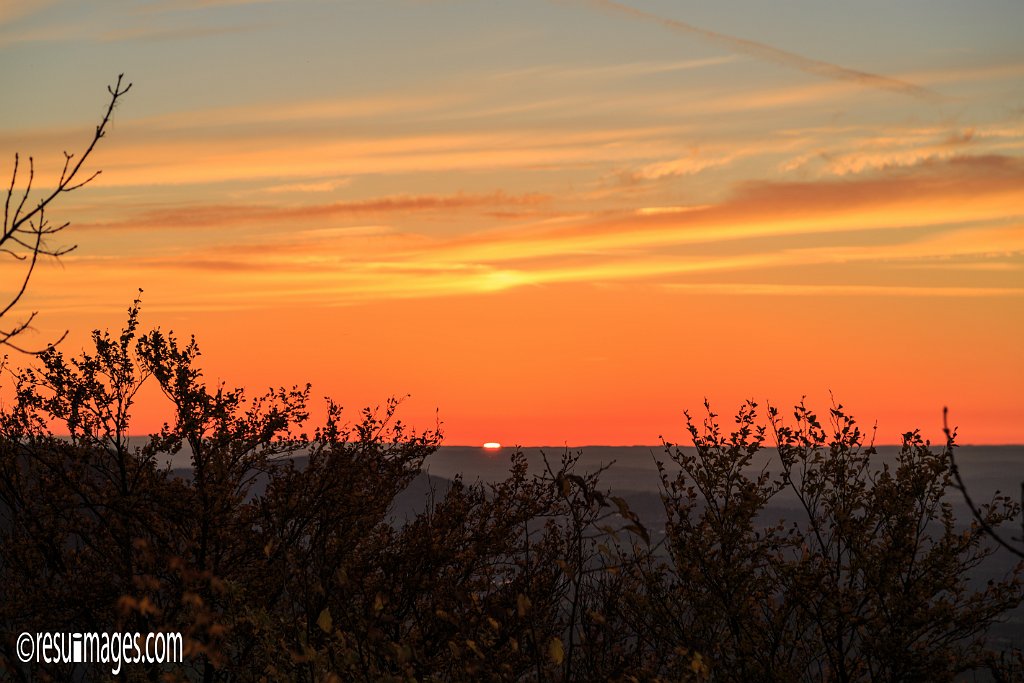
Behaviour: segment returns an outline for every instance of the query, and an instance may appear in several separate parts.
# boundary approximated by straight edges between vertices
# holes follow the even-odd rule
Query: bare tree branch
[[[100,169],[80,181],[78,175],[100,139],[104,137],[117,103],[132,87],[131,83],[123,84],[123,74],[119,74],[115,84],[107,88],[110,98],[104,114],[84,152],[75,160],[75,155],[64,152],[64,164],[58,181],[51,191],[43,195],[34,206],[25,211],[35,179],[34,159],[30,155],[28,174],[23,191],[17,192],[20,163],[19,155],[15,154],[13,170],[4,203],[4,219],[0,236],[0,252],[27,264],[20,281],[6,303],[0,303],[0,319],[9,314],[24,296],[40,256],[58,258],[75,249],[75,245],[65,246],[50,246],[46,238],[66,230],[70,222],[53,225],[47,222],[46,210],[59,195],[82,188],[101,174]],[[29,328],[37,313],[33,311],[27,318],[6,329],[0,329],[0,345],[28,354],[37,354],[43,350],[31,351],[13,343],[13,339]],[[66,330],[59,339],[48,345],[53,347],[67,336]],[[11,209],[12,199],[16,202],[13,213]]]

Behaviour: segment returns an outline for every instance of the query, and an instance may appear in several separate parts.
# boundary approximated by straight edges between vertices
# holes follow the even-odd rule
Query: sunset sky
[[[1024,4],[1018,0],[786,1],[593,0],[103,1],[6,0],[0,7],[0,170],[8,179],[15,152],[36,157],[38,186],[55,182],[63,156],[86,145],[118,73],[134,83],[91,163],[103,173],[92,185],[62,198],[51,218],[73,222],[63,239],[78,250],[39,271],[21,312],[40,311],[33,339],[41,345],[69,328],[65,351],[81,349],[92,327],[118,327],[139,287],[143,289],[143,323],[198,338],[208,379],[252,389],[307,382],[352,410],[410,393],[401,415],[420,429],[443,420],[446,444],[645,444],[684,439],[682,411],[699,412],[705,396],[724,414],[748,398],[787,407],[804,396],[824,414],[832,394],[888,444],[913,427],[941,440],[942,407],[949,406],[963,443],[1024,443]],[[153,429],[166,415],[155,398],[138,407],[136,429]],[[13,284],[15,267],[5,262],[0,275]]]

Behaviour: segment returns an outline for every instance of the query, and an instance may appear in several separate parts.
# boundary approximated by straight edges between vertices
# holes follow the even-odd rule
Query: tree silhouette
[[[53,188],[44,190],[42,195],[30,201],[35,180],[35,163],[33,157],[29,156],[27,176],[22,187],[18,188],[19,176],[22,172],[19,154],[15,153],[13,169],[4,204],[4,216],[0,241],[0,252],[25,264],[22,273],[6,303],[0,304],[0,319],[9,316],[23,297],[40,257],[58,258],[74,249],[75,245],[52,245],[52,238],[70,226],[69,222],[51,223],[46,213],[61,195],[81,188],[100,175],[101,171],[97,170],[83,179],[81,175],[85,163],[100,140],[104,137],[117,102],[130,90],[132,83],[122,85],[124,75],[120,73],[114,86],[108,86],[109,100],[106,110],[85,150],[78,157],[65,151],[63,169]],[[24,353],[37,353],[40,351],[28,351],[16,342],[16,338],[28,329],[38,313],[32,312],[25,317],[0,331],[0,344]],[[66,336],[66,332],[52,344],[58,344]]]

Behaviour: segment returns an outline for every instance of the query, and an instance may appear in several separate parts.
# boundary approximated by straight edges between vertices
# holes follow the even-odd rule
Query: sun
[[[497,450],[502,448],[501,444],[497,442],[485,442],[482,447],[488,450]]]

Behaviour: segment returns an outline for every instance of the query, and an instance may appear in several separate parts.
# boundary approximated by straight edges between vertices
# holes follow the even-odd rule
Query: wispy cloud
[[[346,187],[351,184],[352,178],[341,178],[339,179],[334,179],[310,182],[300,182],[269,186],[260,191],[271,194],[292,193],[323,193]]]
[[[664,286],[673,289],[691,291],[704,294],[722,294],[729,295],[831,297],[835,296],[878,297],[930,297],[953,298],[1024,297],[1024,288],[1002,287],[973,287],[874,285],[803,284],[753,283],[669,283]]]
[[[279,0],[158,0],[154,2],[149,2],[136,9],[140,12],[165,12],[189,10],[204,9],[219,7],[271,4]]]
[[[129,229],[138,230],[172,228],[191,228],[322,219],[344,216],[359,216],[371,214],[392,214],[492,209],[496,207],[533,206],[551,201],[548,196],[539,194],[511,195],[501,191],[486,194],[474,194],[391,196],[371,199],[296,206],[239,204],[218,204],[186,205],[147,211],[116,221],[75,224],[78,229]]]
[[[248,104],[173,112],[136,120],[134,125],[152,130],[163,131],[185,129],[191,131],[214,127],[282,123],[293,126],[298,122],[333,121],[378,117],[400,111],[413,117],[437,110],[451,108],[467,102],[469,96],[463,93],[447,92],[401,92],[376,95],[327,99],[308,99],[296,101]]]
[[[939,162],[967,155],[974,156],[1007,154],[1019,149],[1024,141],[1024,128],[1019,125],[997,123],[974,127],[943,126],[919,127],[912,126],[883,128],[871,130],[851,129],[830,129],[794,131],[794,137],[802,138],[812,149],[779,162],[778,169],[783,172],[806,171],[836,175],[858,174],[874,170],[898,167],[912,167],[927,162]]]
[[[735,159],[737,154],[708,155],[695,151],[689,155],[665,161],[648,164],[634,171],[623,172],[622,176],[625,181],[658,180],[665,178],[692,175],[708,169],[721,167],[727,165]]]
[[[634,78],[644,76],[694,70],[734,63],[743,58],[737,55],[726,55],[715,57],[676,61],[653,61],[581,66],[554,65],[550,66],[538,66],[511,71],[497,75],[498,79],[523,79],[527,80],[544,79],[563,80],[625,78]]]
[[[267,24],[247,23],[236,23],[220,25],[185,23],[177,26],[155,25],[148,21],[139,22],[138,18],[120,16],[114,21],[105,21],[96,17],[72,23],[54,23],[26,28],[20,28],[16,31],[6,29],[4,18],[0,9],[0,48],[11,45],[34,43],[76,42],[93,43],[108,43],[174,41],[242,33],[267,28]],[[39,3],[38,10],[53,3]],[[15,16],[6,23],[11,23],[19,17]]]
[[[139,42],[167,41],[182,40],[247,32],[266,27],[258,24],[248,24],[246,25],[211,26],[189,26],[169,27],[137,26],[110,30],[97,34],[96,39],[101,42],[115,43],[132,41]]]
[[[312,177],[348,177],[371,174],[462,171],[592,165],[608,161],[624,162],[639,155],[654,156],[665,149],[663,128],[607,128],[572,131],[483,130],[478,132],[363,136],[334,135],[319,138],[314,135],[296,137],[274,131],[184,131],[170,135],[127,124],[119,129],[120,135],[103,150],[104,187],[211,183],[244,180],[300,180]],[[0,134],[0,148],[18,149],[31,142],[25,138],[6,140]],[[32,149],[61,148],[60,143],[38,138]],[[39,166],[40,177],[49,177],[56,169]],[[54,155],[50,163],[60,162],[60,155]]]
[[[1024,166],[1019,159],[983,157],[925,163],[914,169],[892,169],[869,177],[747,184],[719,203],[702,206],[665,207],[613,216],[587,216],[454,237],[420,235],[401,227],[401,215],[431,210],[443,214],[500,203],[529,204],[546,198],[503,194],[397,197],[303,207],[186,207],[174,212],[151,212],[124,223],[153,227],[182,227],[284,219],[291,223],[323,217],[387,215],[388,225],[365,223],[280,233],[244,244],[199,245],[185,252],[141,259],[131,267],[202,286],[204,274],[182,278],[181,272],[209,273],[224,304],[259,293],[270,301],[300,296],[306,301],[339,304],[381,299],[478,294],[555,284],[636,281],[724,294],[937,297],[1021,297],[1024,288],[1008,283],[1016,270],[974,266],[953,282],[945,276],[877,278],[903,267],[1014,263],[1024,258]],[[81,257],[67,261],[78,268],[106,270],[110,264]],[[785,280],[795,269],[804,269],[799,285]],[[209,295],[197,292],[201,304]]]
[[[911,226],[951,224],[958,222],[991,220],[1022,214],[1024,203],[1024,166],[1019,159],[1003,157],[979,157],[924,164],[914,171],[899,169],[870,177],[799,182],[761,182],[744,184],[729,198],[717,204],[681,213],[662,213],[608,217],[569,226],[544,227],[523,232],[515,237],[503,235],[498,243],[487,237],[471,236],[443,248],[448,257],[459,260],[496,262],[571,254],[619,253],[623,250],[642,251],[678,246],[825,233],[872,231]]]
[[[0,6],[0,26],[19,20],[37,13],[55,4],[59,0],[5,0]]]
[[[676,32],[696,37],[722,46],[730,50],[828,79],[845,81],[898,93],[929,101],[935,102],[944,100],[938,93],[906,81],[848,68],[827,62],[813,59],[766,44],[709,30],[681,21],[661,16],[610,0],[578,0],[583,3],[606,11],[618,13],[635,19],[656,23]]]

